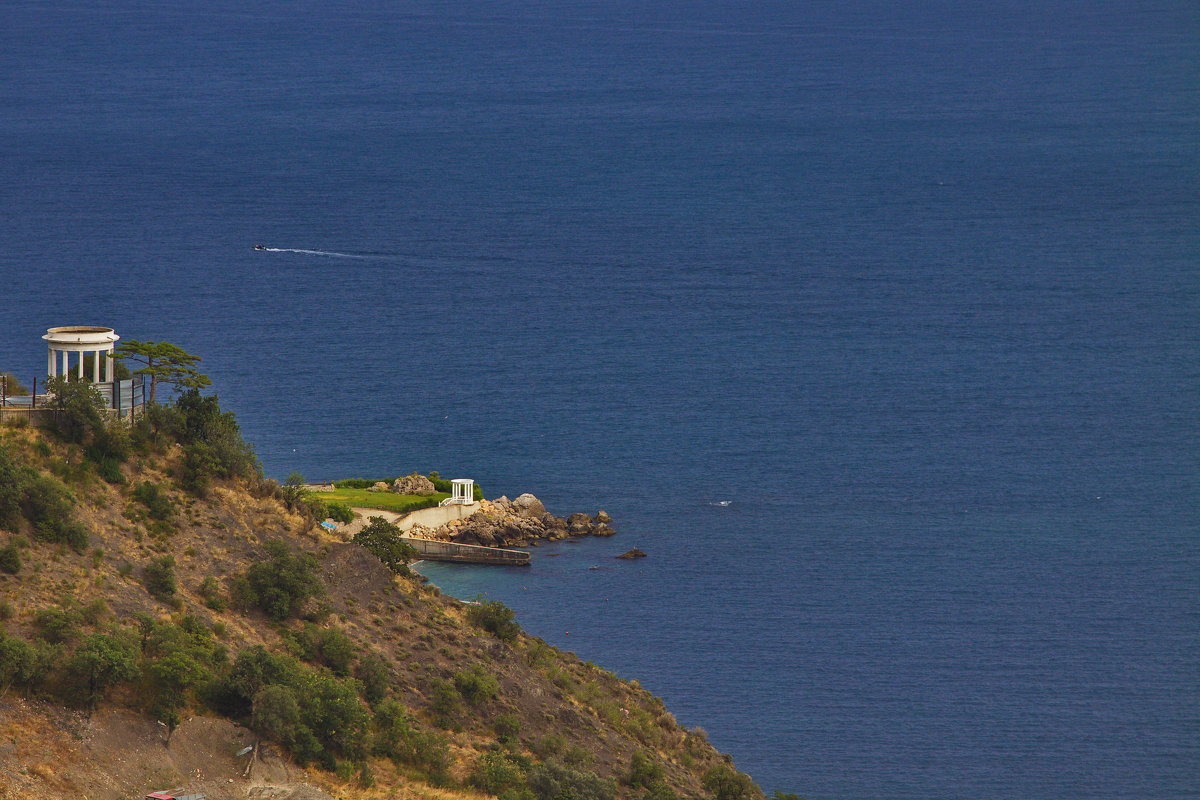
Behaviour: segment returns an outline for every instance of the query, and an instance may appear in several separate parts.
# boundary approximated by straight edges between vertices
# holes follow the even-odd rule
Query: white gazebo
[[[71,368],[71,353],[77,353],[77,376],[84,379],[84,363],[86,354],[93,354],[92,373],[90,377],[92,383],[111,382],[113,378],[112,355],[115,343],[120,338],[112,328],[95,326],[68,326],[50,328],[42,338],[48,342],[48,377],[68,376]],[[102,361],[105,366],[102,374],[101,365]]]
[[[474,503],[474,483],[473,479],[454,479],[451,481],[452,489],[452,495],[443,502],[448,505],[468,505]]]

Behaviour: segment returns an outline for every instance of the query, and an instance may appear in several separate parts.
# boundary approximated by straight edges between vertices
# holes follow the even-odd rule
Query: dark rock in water
[[[568,530],[572,533],[588,533],[592,525],[592,520],[590,516],[585,513],[577,512],[568,516],[566,520]]]
[[[615,557],[619,559],[633,559],[646,557],[647,554],[639,549],[635,548]]]
[[[604,509],[597,512],[594,518],[594,522],[606,524],[613,522],[611,517]]]

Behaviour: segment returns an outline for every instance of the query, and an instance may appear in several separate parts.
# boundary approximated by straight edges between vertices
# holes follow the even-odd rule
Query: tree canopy
[[[118,360],[126,359],[144,365],[133,372],[150,376],[150,392],[148,400],[152,405],[156,400],[157,383],[168,383],[180,389],[197,389],[211,385],[210,379],[194,368],[201,359],[168,342],[127,340],[115,347],[114,354]]]

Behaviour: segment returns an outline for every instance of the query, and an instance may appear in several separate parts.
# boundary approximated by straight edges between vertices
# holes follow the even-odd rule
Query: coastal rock
[[[390,489],[393,493],[424,496],[436,494],[436,488],[430,479],[418,473],[414,473],[395,479]]]
[[[615,558],[622,559],[629,559],[644,558],[647,554],[639,549],[634,548],[624,553],[615,557]]]
[[[581,535],[590,532],[592,525],[592,520],[590,516],[585,513],[577,512],[568,516],[566,520],[568,531],[573,534]]]
[[[374,492],[385,492],[390,491],[390,486],[386,483],[381,481],[376,483],[370,487],[368,487],[367,491]]]
[[[463,520],[455,520],[429,532],[428,537],[465,544],[499,547],[525,546],[540,541],[557,541],[585,535],[610,536],[616,532],[607,522],[601,522],[585,513],[572,514],[567,520],[545,511],[543,503],[531,494],[524,494],[511,501],[504,497],[480,502],[480,510]]]
[[[593,519],[595,522],[607,524],[612,522],[612,518],[607,512],[603,510],[599,510]]]
[[[540,518],[547,512],[542,502],[535,496],[529,493],[525,493],[518,496],[512,503],[518,513],[528,518]]]

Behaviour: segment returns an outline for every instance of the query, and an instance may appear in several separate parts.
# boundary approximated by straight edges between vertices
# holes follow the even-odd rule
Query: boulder
[[[533,519],[540,518],[547,512],[542,502],[535,496],[529,493],[525,493],[518,496],[512,503],[515,508],[516,512],[525,517]]]
[[[566,520],[568,531],[574,535],[585,534],[589,532],[592,525],[592,519],[587,513],[578,512],[570,515]]]
[[[607,524],[612,522],[612,518],[607,512],[603,510],[599,510],[593,519],[595,522]]]
[[[392,492],[400,494],[426,496],[436,493],[436,488],[430,479],[418,473],[414,473],[396,479],[390,488]]]
[[[615,557],[619,559],[629,559],[644,558],[647,554],[639,549],[635,548]]]
[[[391,490],[387,483],[381,481],[376,483],[370,487],[368,487],[367,491],[374,492],[386,492]]]
[[[596,536],[612,536],[617,532],[610,525],[603,523],[593,523],[590,527],[589,534]]]

